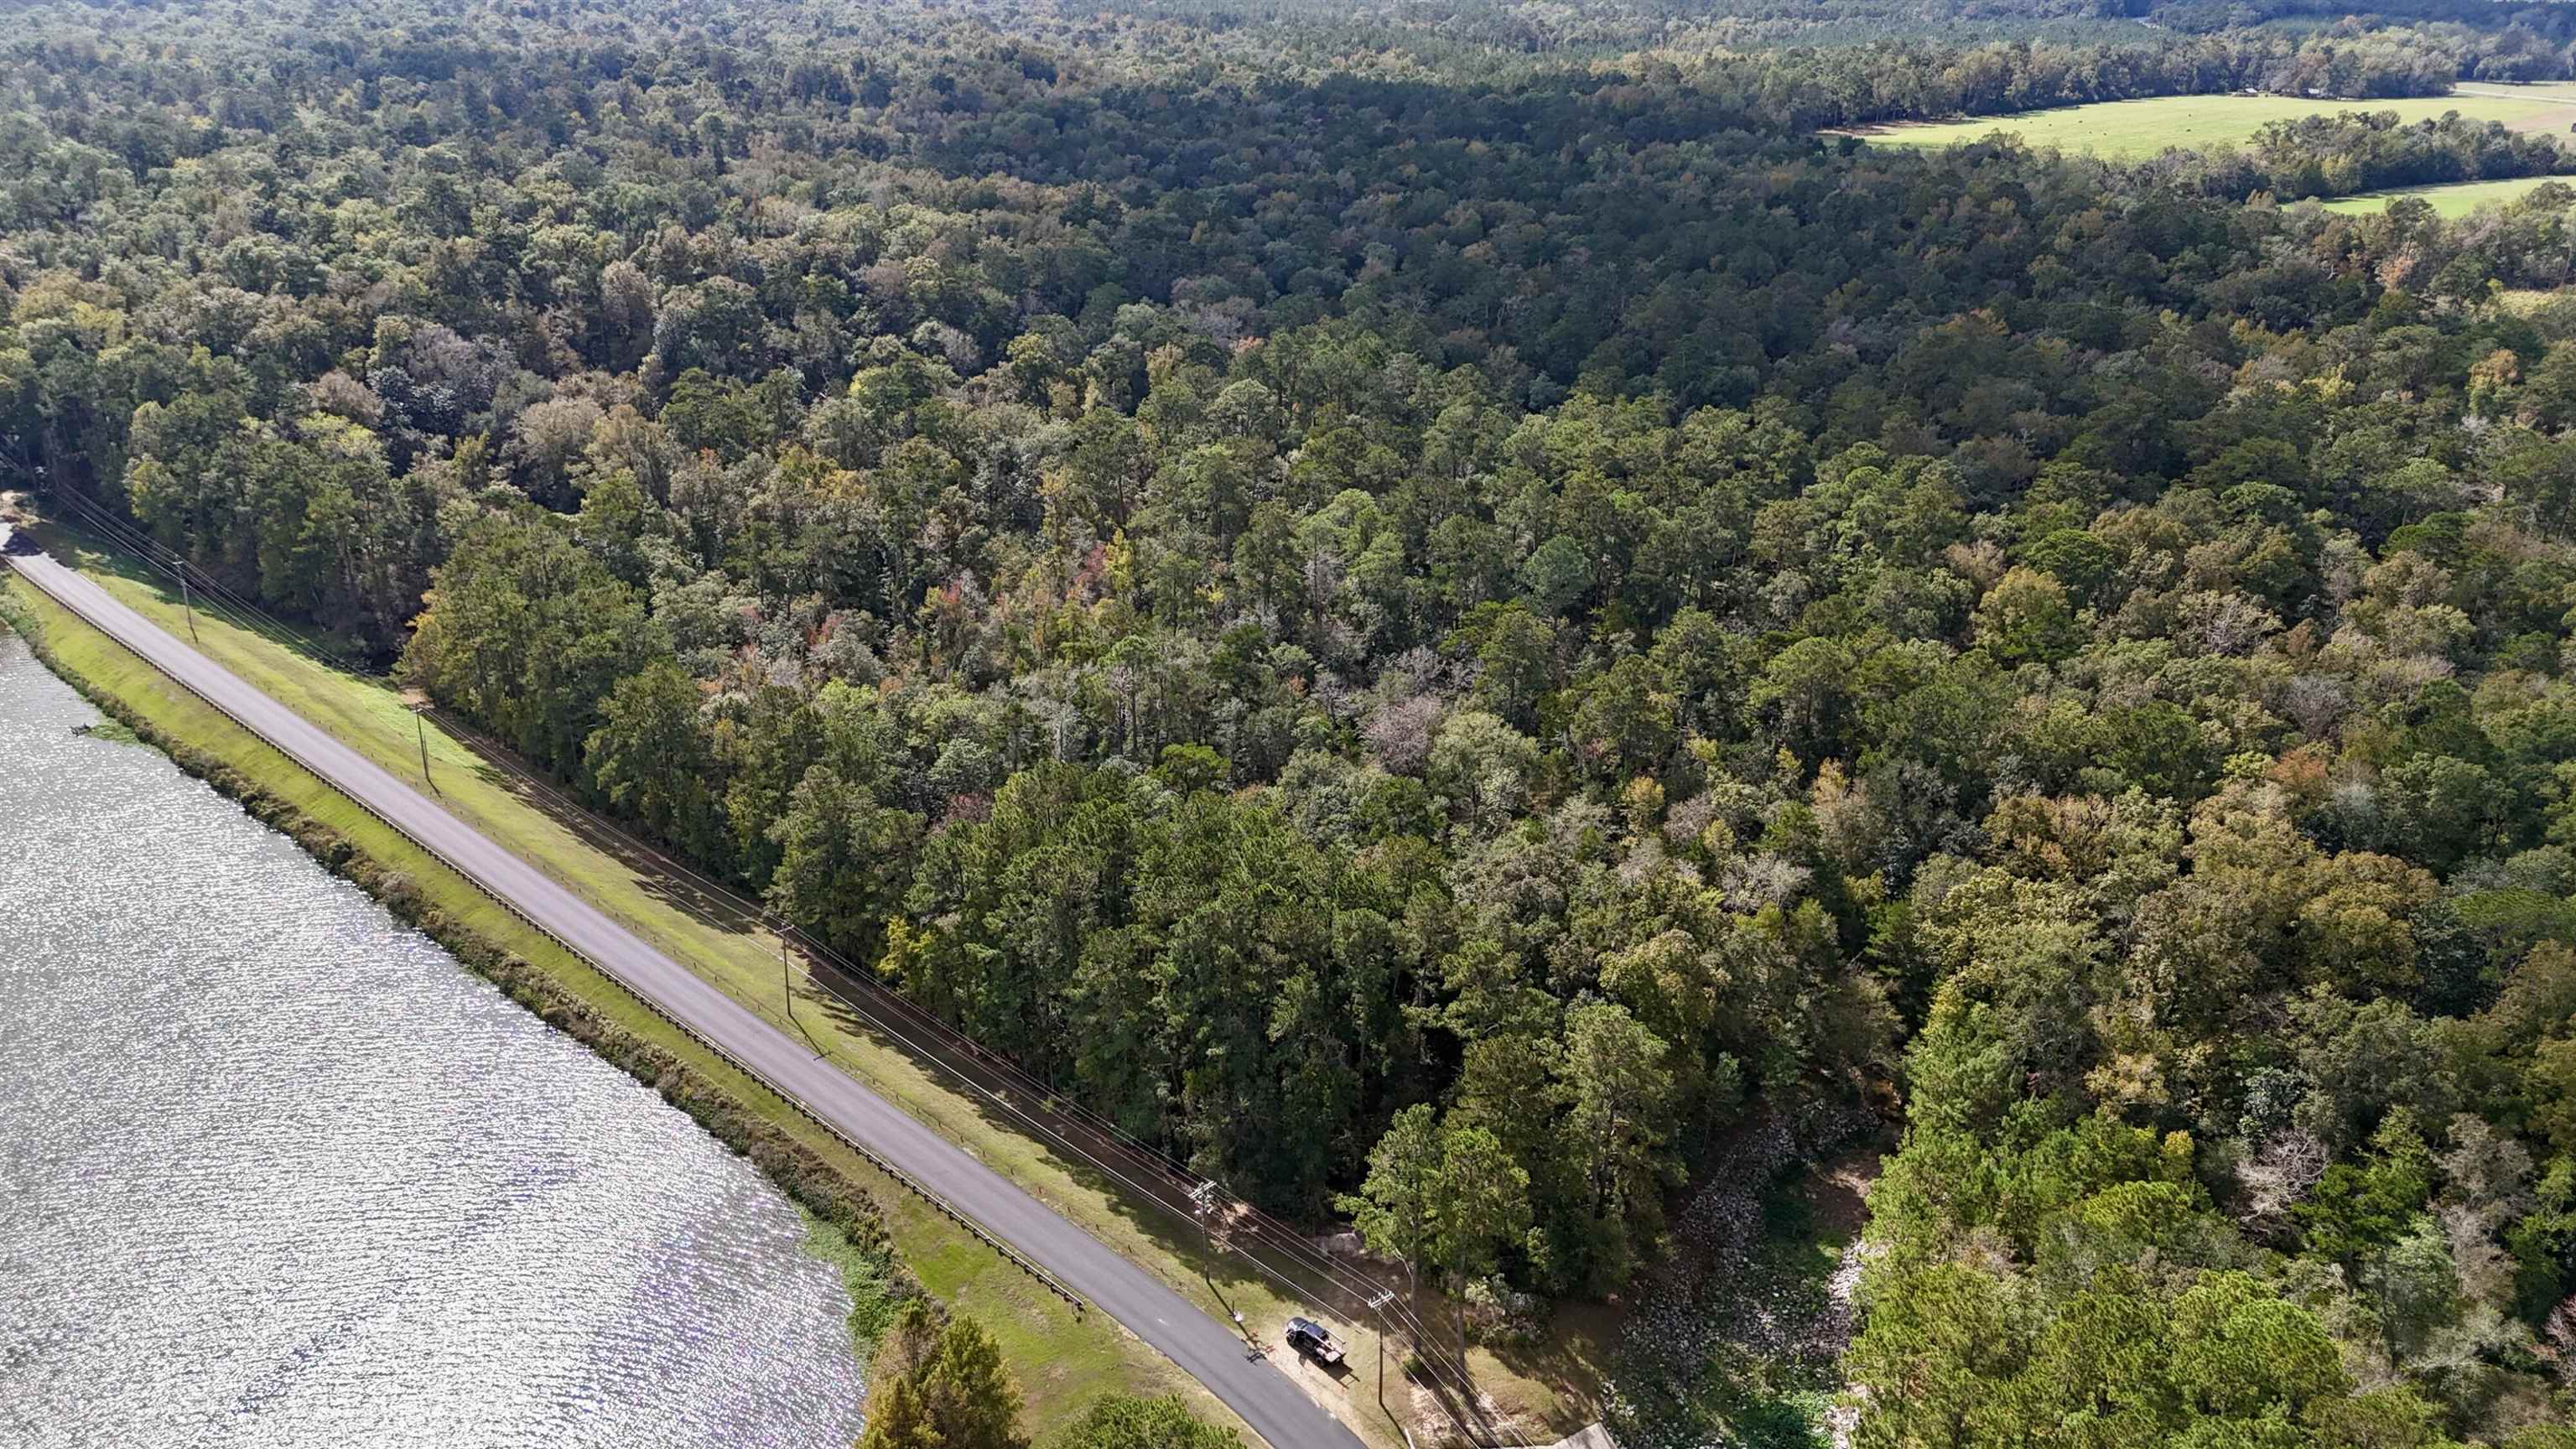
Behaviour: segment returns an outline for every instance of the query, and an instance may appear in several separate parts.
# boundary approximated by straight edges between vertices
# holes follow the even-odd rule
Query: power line
[[[1179,1217],[1184,1210],[1171,1193],[1139,1181],[959,1067],[951,1054],[936,1050],[870,1005],[889,1006],[921,1030],[964,1047],[975,1061],[1005,1081],[1016,1078],[1047,1107],[1126,1146],[1179,1187],[1178,1197],[1195,1201],[1200,1179],[1173,1157],[1142,1142],[1094,1112],[1061,1096],[1025,1070],[870,978],[846,958],[791,927],[783,927],[769,908],[751,901],[609,820],[599,822],[634,849],[696,884],[783,937],[792,931],[804,953],[833,967],[836,974],[864,986],[868,1001],[809,970],[806,977],[926,1063],[994,1104],[1036,1136],[1096,1168],[1131,1191]],[[1319,1275],[1352,1301],[1364,1305],[1388,1293],[1384,1286],[1314,1250],[1294,1228],[1228,1191],[1234,1207],[1221,1215],[1293,1257],[1299,1270]],[[1388,1315],[1418,1348],[1417,1361],[1449,1388],[1473,1400],[1472,1381],[1404,1300],[1397,1300]],[[513,759],[506,748],[440,712],[442,723],[461,737],[481,741],[489,758],[569,811],[590,812],[551,782]],[[1294,1283],[1241,1245],[1228,1244],[1258,1271],[1293,1294],[1305,1296],[1313,1286]]]
[[[227,621],[293,652],[322,656],[328,662],[351,673],[366,674],[362,664],[296,633],[222,583],[221,579],[187,560],[183,554],[120,519],[95,502],[68,490],[57,491],[53,496],[73,503],[95,532],[185,585],[193,584]]]
[[[771,911],[598,814],[513,757],[508,749],[431,703],[417,713],[436,717],[451,734],[483,743],[485,757],[564,810],[610,832],[663,868],[688,879],[787,942],[791,933],[810,958],[821,960],[914,1026],[958,1049],[947,1053],[931,1048],[852,992],[808,969],[806,977],[915,1056],[998,1107],[1041,1139],[1093,1167],[1119,1186],[1177,1216],[1220,1218],[1229,1224],[1226,1248],[1293,1297],[1308,1297],[1313,1285],[1296,1283],[1235,1237],[1256,1237],[1300,1272],[1314,1275],[1359,1308],[1343,1314],[1354,1319],[1373,1310],[1384,1329],[1390,1321],[1416,1344],[1418,1366],[1472,1408],[1475,1393],[1463,1359],[1454,1362],[1413,1311],[1413,1305],[1364,1273],[1313,1248],[1295,1228],[1102,1115],[1064,1096],[1028,1070],[874,980],[871,974],[784,923]],[[96,532],[206,597],[214,613],[246,632],[371,683],[386,683],[379,673],[288,625],[189,561],[181,553],[70,489],[53,492],[73,505]],[[1232,1203],[1186,1212],[1163,1192],[1127,1173],[955,1064],[960,1053],[1012,1088],[1034,1095],[1042,1107],[1129,1154],[1181,1189],[1178,1196],[1198,1206],[1202,1185],[1223,1190]],[[1452,1408],[1450,1414],[1473,1441],[1480,1435]]]
[[[808,954],[833,966],[839,976],[864,984],[879,1005],[890,1006],[920,1029],[951,1042],[1005,1083],[1034,1094],[1046,1108],[1135,1155],[1176,1184],[1193,1185],[1203,1180],[1178,1159],[1058,1092],[1033,1074],[874,980],[836,952],[795,932]],[[373,670],[288,625],[100,505],[66,489],[63,494],[97,530],[187,586],[193,569],[220,617],[291,652],[305,654],[372,682],[383,682]],[[845,989],[808,971],[807,980],[821,986],[876,1027],[1037,1133],[1142,1196],[1175,1213],[1180,1209],[1169,1197],[1116,1168],[966,1072]],[[487,757],[538,792],[614,833],[629,845],[785,937],[770,911],[639,838],[614,821],[603,820],[542,776],[520,764],[510,752],[432,704],[425,709],[454,734],[484,741]],[[1232,1204],[1223,1216],[1242,1234],[1255,1237],[1357,1304],[1365,1304],[1385,1291],[1382,1284],[1312,1248],[1300,1232],[1227,1188]],[[1391,1317],[1420,1347],[1422,1365],[1462,1393],[1473,1394],[1462,1363],[1454,1365],[1405,1301]],[[1243,1244],[1229,1243],[1247,1262],[1295,1295],[1308,1291],[1274,1270]]]
[[[873,980],[861,967],[799,931],[793,932],[805,954],[834,968],[836,974],[863,987],[868,1001],[828,979],[808,973],[808,979],[907,1044],[920,1049],[911,1034],[886,1021],[869,1004],[890,1008],[920,1029],[963,1048],[974,1062],[1005,1081],[1042,1099],[1044,1105],[1074,1123],[1126,1147],[1187,1192],[1201,1179],[1181,1161],[1145,1142],[1093,1111],[1064,1097],[1028,1071]],[[1232,1215],[1269,1234],[1307,1269],[1329,1277],[1335,1286],[1364,1300],[1384,1286],[1314,1250],[1293,1228],[1229,1192],[1237,1200]],[[660,866],[687,879],[774,932],[784,932],[773,911],[634,835],[615,821],[600,821],[601,826]],[[564,809],[590,816],[588,809],[548,779],[515,760],[504,746],[433,705],[430,709],[454,735],[481,743],[490,759]],[[1027,1109],[999,1097],[990,1087],[969,1080],[967,1084],[1022,1120],[1029,1120]],[[966,1077],[947,1053],[924,1052],[950,1076]],[[1061,1134],[1034,1120],[1031,1124],[1053,1139]],[[1177,1211],[1177,1204],[1157,1194],[1157,1199]]]

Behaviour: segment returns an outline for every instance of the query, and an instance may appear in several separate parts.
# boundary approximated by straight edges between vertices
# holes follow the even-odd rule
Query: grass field
[[[2576,104],[2576,81],[2560,81],[2517,83],[2466,81],[2454,86],[2455,93],[2465,95],[2487,95],[2511,98],[2554,98]]]
[[[1198,1226],[1028,1137],[988,1104],[969,1099],[922,1061],[854,1016],[799,988],[795,1017],[837,1064],[1216,1315],[1242,1312],[1248,1327],[1272,1344],[1287,1316],[1314,1310],[1230,1254],[1204,1261]],[[769,1020],[787,1027],[776,938],[671,875],[587,816],[534,792],[498,762],[431,724],[427,736],[431,775],[446,806]],[[1033,1422],[1051,1422],[1111,1386],[1156,1393],[1182,1387],[1207,1416],[1230,1423],[1233,1416],[1139,1341],[1101,1323],[1086,1331],[982,1246],[956,1232],[891,1184],[874,1190],[891,1215],[908,1219],[897,1240],[905,1259],[930,1290],[985,1317],[998,1331],[1030,1396]],[[417,780],[421,768],[412,715],[392,688],[340,671],[200,610],[196,633],[202,651],[396,774]],[[1479,1393],[1540,1443],[1581,1426],[1594,1415],[1609,1325],[1602,1315],[1573,1310],[1542,1350],[1503,1358],[1479,1350],[1472,1360]],[[175,589],[133,560],[57,527],[46,534],[55,556],[75,562],[119,598],[174,633],[186,628]],[[1354,1428],[1379,1445],[1400,1446],[1404,1438],[1375,1408],[1376,1335],[1356,1323],[1337,1321],[1358,1371],[1340,1384]],[[1429,1397],[1415,1395],[1391,1372],[1386,1395],[1425,1444],[1449,1426]],[[168,694],[176,689],[116,646],[92,634]],[[332,795],[334,823],[359,813]],[[603,990],[614,987],[571,962]]]
[[[2384,209],[2390,202],[2403,197],[2420,197],[2430,202],[2438,214],[2447,217],[2465,216],[2483,205],[2498,204],[2519,199],[2548,180],[2576,187],[2576,176],[2554,176],[2467,182],[2375,192],[2322,202],[2327,210],[2356,214],[2374,213]]]
[[[187,741],[333,829],[383,866],[401,872],[468,930],[524,957],[608,1019],[683,1059],[721,1089],[823,1155],[871,1194],[882,1209],[896,1252],[926,1289],[991,1327],[1026,1391],[1032,1423],[1061,1423],[1105,1391],[1183,1392],[1206,1418],[1235,1423],[1229,1413],[1143,1343],[1094,1321],[1086,1324],[1022,1274],[758,1086],[654,1016],[625,991],[520,922],[467,882],[307,772],[21,581],[0,581],[9,607],[68,669],[132,709],[171,738]],[[352,681],[339,690],[307,677],[296,701],[307,708],[331,706],[337,731],[354,721],[382,720],[376,689]],[[208,652],[248,674],[265,642],[200,616],[199,633]],[[466,793],[476,765],[449,742],[433,746],[451,802]],[[131,580],[105,576],[120,596],[181,628],[168,605]],[[279,650],[259,681],[274,691],[294,676],[296,657]],[[847,1270],[858,1264],[844,1242],[826,1230],[814,1250]],[[769,960],[773,1007],[776,981],[774,956]]]
[[[2407,121],[2434,119],[2454,110],[2467,119],[2499,121],[2515,129],[2565,134],[2576,121],[2576,87],[2553,85],[2525,87],[2483,86],[2453,96],[2365,101],[2229,95],[2159,97],[1937,123],[1909,123],[1857,132],[1873,144],[1938,147],[1982,139],[1997,132],[2017,134],[2029,145],[2095,154],[2108,160],[2140,160],[2172,148],[2199,149],[2246,142],[2266,122],[2351,111],[2394,111]]]

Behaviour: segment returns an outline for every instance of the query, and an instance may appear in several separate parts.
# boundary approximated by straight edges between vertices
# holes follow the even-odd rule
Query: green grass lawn
[[[1087,1323],[1017,1270],[765,1090],[663,1022],[618,986],[509,914],[460,876],[117,644],[12,576],[0,584],[10,608],[67,668],[174,738],[187,741],[334,829],[381,865],[403,873],[467,929],[529,960],[607,1018],[683,1059],[727,1093],[817,1151],[877,1200],[898,1256],[929,1291],[992,1327],[1026,1392],[1032,1425],[1064,1423],[1104,1392],[1183,1393],[1203,1416],[1227,1424],[1237,1420],[1147,1345],[1093,1315]],[[379,743],[410,723],[398,699],[379,687],[335,674],[201,614],[197,630],[207,652],[303,709],[384,763],[418,773],[417,756]],[[512,800],[493,775],[454,742],[433,738],[433,763],[451,806],[474,801],[478,816],[511,814]],[[567,834],[548,835],[542,816],[520,805],[515,818],[528,839],[553,841],[554,853],[530,852],[560,875],[583,880],[605,897],[620,874]],[[123,599],[178,630],[177,605],[131,577],[93,569]],[[847,1270],[862,1264],[835,1231],[818,1226],[813,1250]],[[677,907],[653,901],[630,877],[628,918],[681,915]],[[776,958],[764,952],[771,1009],[777,1006]],[[664,919],[665,939],[690,935],[681,922]],[[853,1283],[864,1310],[870,1285]]]
[[[2385,209],[2392,201],[2404,197],[2419,197],[2429,201],[2440,216],[2463,217],[2481,206],[2515,201],[2549,180],[2576,188],[2576,175],[2479,181],[2387,190],[2321,202],[2327,210],[2355,214],[2374,213]]]
[[[2519,130],[2547,130],[2563,134],[2576,122],[2576,89],[2530,86],[2528,95],[2506,93],[2523,89],[2482,85],[2473,95],[2365,101],[2229,95],[2164,97],[2103,103],[1941,123],[1910,123],[1862,131],[1871,144],[1937,147],[1978,140],[1997,132],[2018,134],[2028,145],[2091,153],[2110,160],[2141,160],[2175,147],[2198,149],[2246,142],[2266,122],[2348,111],[2394,111],[2407,121],[2434,119],[2454,110],[2468,119],[2498,121]]]
[[[795,1016],[834,1062],[1223,1320],[1239,1310],[1252,1330],[1274,1345],[1286,1317],[1316,1309],[1227,1253],[1204,1262],[1197,1225],[1032,1138],[990,1104],[971,1099],[902,1046],[808,989],[800,977]],[[432,724],[427,732],[431,776],[446,806],[769,1020],[787,1027],[777,940],[722,900],[689,887],[587,816],[533,791],[508,769]],[[1232,1415],[1143,1344],[1114,1329],[1066,1332],[1071,1319],[985,1248],[951,1229],[890,1184],[876,1193],[891,1215],[930,1218],[897,1238],[906,1260],[930,1290],[983,1315],[1000,1332],[1031,1397],[1034,1422],[1051,1422],[1108,1387],[1163,1393],[1181,1387],[1210,1418],[1233,1423]],[[412,715],[391,686],[337,670],[200,609],[196,635],[202,651],[397,775],[417,781],[422,771]],[[1601,1362],[1612,1336],[1598,1314],[1571,1311],[1544,1354],[1475,1357],[1476,1385],[1544,1442],[1595,1417]],[[186,629],[175,587],[131,558],[57,526],[46,534],[56,556],[74,562],[124,602],[176,634]],[[1337,1319],[1358,1373],[1342,1382],[1354,1427],[1377,1443],[1398,1447],[1404,1439],[1375,1409],[1376,1335],[1362,1325]],[[1434,1401],[1414,1399],[1392,1373],[1386,1397],[1422,1431],[1447,1425]],[[334,822],[359,812],[338,802]]]

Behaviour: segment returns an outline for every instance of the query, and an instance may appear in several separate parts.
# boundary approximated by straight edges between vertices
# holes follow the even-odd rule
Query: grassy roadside
[[[67,680],[149,740],[437,937],[473,969],[656,1089],[760,1164],[815,1220],[809,1247],[842,1270],[854,1293],[853,1336],[861,1336],[879,1320],[871,1310],[918,1285],[992,1327],[1026,1392],[1032,1424],[1063,1423],[1104,1392],[1186,1393],[1202,1414],[1223,1421],[1231,1416],[1145,1345],[1096,1321],[1085,1325],[1043,1290],[781,1101],[653,1015],[624,990],[519,921],[471,885],[316,778],[13,576],[0,589],[0,609]]]
[[[1238,1312],[1259,1339],[1276,1345],[1286,1317],[1316,1310],[1232,1255],[1205,1259],[1197,1224],[1030,1138],[997,1108],[959,1092],[931,1066],[830,1001],[799,988],[794,1018],[840,1066],[1219,1318]],[[563,807],[432,722],[426,732],[430,776],[446,806],[765,1018],[788,1027],[776,939],[641,855],[580,811]],[[196,617],[197,644],[208,655],[397,775],[420,778],[422,740],[402,699],[384,683],[347,674],[201,610]],[[1598,1311],[1575,1310],[1543,1349],[1504,1357],[1478,1350],[1472,1360],[1478,1389],[1496,1414],[1539,1443],[1594,1418],[1600,1364],[1610,1336]],[[1404,1437],[1377,1409],[1377,1337],[1364,1325],[1338,1321],[1357,1372],[1335,1382],[1282,1362],[1370,1442],[1401,1449]],[[81,547],[79,535],[52,530],[53,551],[173,633],[187,628],[174,588],[122,553]],[[1450,1426],[1434,1399],[1412,1392],[1394,1367],[1401,1348],[1390,1348],[1385,1398],[1423,1443],[1438,1442]],[[1086,1375],[1050,1351],[1014,1355],[1036,1410],[1042,1378]],[[1155,1355],[1131,1343],[1213,1419],[1234,1422],[1214,1401]],[[945,1270],[908,1248],[904,1255],[943,1298]]]

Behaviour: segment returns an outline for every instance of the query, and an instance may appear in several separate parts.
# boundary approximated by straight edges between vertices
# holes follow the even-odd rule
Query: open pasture
[[[2420,197],[2430,202],[2437,213],[2445,217],[2466,216],[2481,206],[2516,201],[2546,182],[2555,181],[2576,188],[2576,176],[2541,176],[2463,182],[2410,188],[2397,188],[2335,199],[2321,203],[2329,210],[2357,214],[2378,212],[2400,197]]]
[[[1938,147],[1978,140],[1999,132],[2019,135],[2028,145],[2091,153],[2111,161],[2142,160],[2174,147],[2197,150],[2247,142],[2266,123],[2350,111],[2394,111],[2407,122],[2434,119],[2454,110],[2468,119],[2498,121],[2515,130],[2565,133],[2576,124],[2576,87],[2478,85],[2449,96],[2379,100],[2306,99],[2278,96],[2214,95],[2159,97],[1933,123],[1895,125],[1856,132],[1873,144]]]

